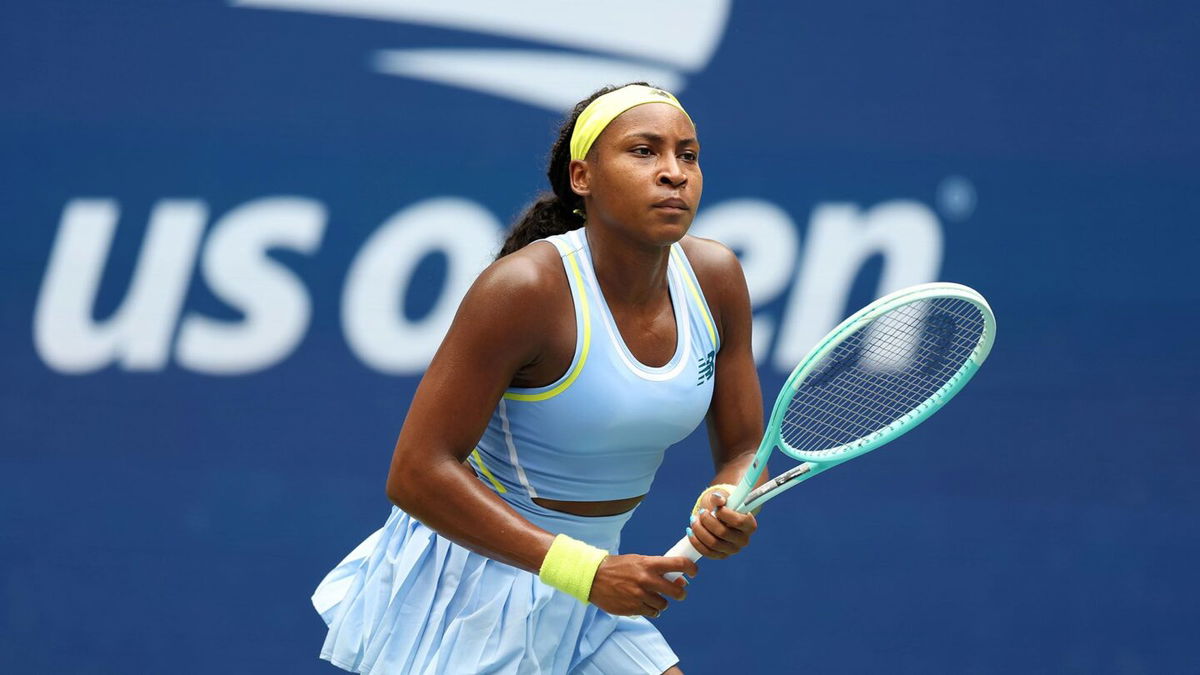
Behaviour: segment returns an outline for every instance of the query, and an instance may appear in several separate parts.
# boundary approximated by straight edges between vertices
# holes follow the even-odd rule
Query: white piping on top
[[[510,462],[515,469],[520,482],[525,488],[529,497],[534,499],[538,496],[536,491],[530,483],[521,464],[520,464],[510,428],[510,424],[507,415],[505,399],[501,398],[499,404],[499,412],[502,424],[502,429],[509,454]]]

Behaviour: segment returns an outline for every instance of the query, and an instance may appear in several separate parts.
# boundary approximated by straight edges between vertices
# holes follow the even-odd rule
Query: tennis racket
[[[752,463],[726,504],[740,512],[748,512],[815,475],[886,444],[916,427],[957,394],[989,355],[995,333],[995,318],[985,299],[970,287],[951,283],[928,283],[901,289],[876,300],[838,325],[795,367],[776,399],[764,436]],[[802,463],[755,488],[774,449]],[[701,558],[686,536],[664,555]],[[666,576],[674,581],[678,572]]]

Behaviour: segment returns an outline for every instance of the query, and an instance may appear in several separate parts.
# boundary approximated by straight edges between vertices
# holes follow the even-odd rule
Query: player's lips
[[[671,198],[658,202],[653,205],[656,208],[681,210],[685,211],[690,210],[686,202],[677,198]]]

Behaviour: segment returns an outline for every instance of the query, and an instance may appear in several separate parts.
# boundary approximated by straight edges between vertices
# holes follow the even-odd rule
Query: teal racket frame
[[[989,355],[995,339],[996,321],[990,306],[981,294],[965,285],[947,282],[934,282],[904,288],[881,297],[843,320],[805,356],[789,376],[776,399],[765,433],[751,465],[726,503],[742,513],[758,509],[768,500],[820,473],[884,445],[912,430],[953,398],[972,378]],[[803,451],[786,445],[781,434],[783,419],[793,395],[821,360],[852,335],[878,318],[909,304],[940,298],[960,299],[977,307],[983,317],[984,327],[978,343],[957,372],[923,402],[882,428],[841,446],[814,451]],[[770,457],[776,448],[801,464],[755,488]],[[685,536],[665,555],[685,555],[695,561],[701,557]]]

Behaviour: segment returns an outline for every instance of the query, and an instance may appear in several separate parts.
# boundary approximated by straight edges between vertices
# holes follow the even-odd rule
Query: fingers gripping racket
[[[990,352],[995,333],[995,318],[985,299],[970,287],[951,283],[930,283],[905,288],[882,297],[843,321],[796,366],[776,399],[763,439],[752,463],[726,504],[740,512],[747,512],[821,472],[880,447],[911,430],[949,401],[972,377]],[[755,488],[774,449],[802,463]],[[694,561],[702,557],[686,536],[667,552],[667,556],[684,555]],[[666,576],[674,581],[678,572]]]

